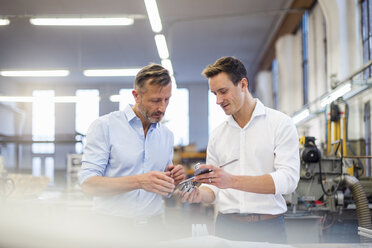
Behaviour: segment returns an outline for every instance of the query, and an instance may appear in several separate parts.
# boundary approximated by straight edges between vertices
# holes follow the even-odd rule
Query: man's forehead
[[[214,82],[209,81],[209,88],[212,92],[216,92],[224,89],[230,88],[234,86],[232,82],[226,81],[212,81]]]
[[[227,88],[229,88],[224,86],[220,87],[216,87],[210,86],[210,91],[213,92],[217,92]]]
[[[150,95],[162,94],[168,92],[166,91],[171,91],[171,84],[169,84],[165,86],[157,85],[158,84],[154,84],[150,85],[147,85],[145,88],[145,92],[144,90],[143,94]]]

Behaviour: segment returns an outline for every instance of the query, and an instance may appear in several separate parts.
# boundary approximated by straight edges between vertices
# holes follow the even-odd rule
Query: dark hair
[[[215,64],[209,65],[203,70],[202,74],[207,78],[213,77],[214,76],[222,72],[223,72],[227,73],[230,79],[233,83],[236,86],[242,78],[247,78],[247,73],[246,69],[243,64],[240,60],[234,57],[223,57],[219,59],[214,63]]]
[[[144,67],[137,73],[134,84],[134,89],[139,90],[146,90],[145,88],[145,84],[149,79],[153,79],[149,82],[150,85],[155,84],[156,84],[163,87],[168,85],[171,81],[171,79],[169,73],[165,68],[158,64],[151,64],[149,65]]]

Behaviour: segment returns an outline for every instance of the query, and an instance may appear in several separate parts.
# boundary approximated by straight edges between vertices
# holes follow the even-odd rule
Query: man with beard
[[[142,223],[161,222],[163,212],[162,197],[170,194],[178,183],[184,179],[184,171],[181,165],[176,166],[172,164],[174,138],[172,132],[160,122],[168,105],[171,95],[171,79],[168,71],[158,64],[152,64],[140,70],[135,79],[133,94],[135,101],[135,105],[129,105],[122,111],[115,111],[99,118],[91,124],[86,137],[86,144],[82,161],[82,167],[78,175],[84,193],[94,197],[94,209],[101,213],[123,217],[133,221],[138,221]]]

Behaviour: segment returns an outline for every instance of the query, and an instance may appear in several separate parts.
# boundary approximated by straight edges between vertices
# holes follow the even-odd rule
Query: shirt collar
[[[257,98],[253,99],[256,100],[256,104],[255,108],[253,112],[250,120],[245,127],[256,117],[267,114],[266,113],[264,104],[258,99]],[[227,120],[228,124],[239,127],[239,125],[237,123],[234,119],[232,115],[230,115]]]
[[[136,117],[138,118],[132,108],[133,105],[129,104],[124,108],[124,113],[128,121],[129,122],[136,118]]]
[[[132,122],[134,120],[139,120],[140,122],[140,119],[135,113],[132,108],[134,106],[131,104],[129,104],[125,107],[124,112],[124,113],[128,121],[128,122]],[[150,128],[156,128],[160,126],[160,125],[159,121],[158,123],[151,123]]]

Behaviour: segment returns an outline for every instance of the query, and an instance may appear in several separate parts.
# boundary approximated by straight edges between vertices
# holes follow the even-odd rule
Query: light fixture
[[[120,102],[121,96],[119,95],[111,95],[109,99],[110,99],[111,102]]]
[[[169,58],[169,54],[166,41],[165,36],[161,34],[157,34],[159,35],[155,35],[155,41],[157,48],[159,56],[162,59],[167,59]]]
[[[34,101],[34,97],[17,96],[0,96],[0,102],[32,102]]]
[[[168,70],[170,75],[173,75],[174,73],[172,65],[171,60],[167,59],[162,59],[161,62],[162,66],[166,69]]]
[[[328,95],[326,97],[322,98],[320,103],[321,105],[321,107],[325,107],[327,105],[340,97],[344,96],[347,92],[351,91],[351,84],[349,83],[346,84],[338,87]]]
[[[69,75],[69,71],[67,70],[20,70],[3,70],[5,71],[0,71],[0,75],[6,77],[65,77]]]
[[[176,94],[175,93],[177,89],[177,85],[176,80],[174,76],[171,76],[172,88],[172,94]]]
[[[0,18],[0,26],[10,25],[8,24],[10,23],[9,19],[5,18]]]
[[[145,4],[149,19],[151,27],[153,31],[153,32],[158,33],[162,31],[162,25],[161,21],[160,16],[157,5],[156,0],[145,0]]]
[[[130,76],[136,76],[137,74],[141,69],[139,68],[135,68],[131,69],[92,69],[84,70],[83,73],[85,76],[90,77],[111,77]]]
[[[124,17],[108,18],[101,17],[103,18],[47,18],[42,17],[40,18],[32,18],[30,19],[30,23],[34,25],[51,26],[126,26],[131,25],[135,22],[133,18]]]
[[[56,103],[75,103],[83,101],[83,102],[87,102],[98,101],[100,100],[100,96],[94,96],[90,95],[88,96],[57,96],[53,97],[53,101]]]
[[[306,119],[310,114],[309,109],[304,109],[293,116],[292,119],[295,125]]]
[[[171,77],[172,85],[172,91],[175,91],[177,89],[177,85],[171,61],[169,58],[169,53],[165,37],[163,34],[156,34],[154,38],[157,48],[159,56],[161,60],[162,66],[168,70]],[[154,33],[160,33],[162,30],[162,25],[160,16],[157,5],[156,0],[144,0],[151,27]]]
[[[0,96],[0,102],[36,102],[49,101],[57,103],[75,103],[81,101],[99,101],[101,97],[97,96],[82,96],[84,97],[78,96],[63,96],[45,97],[25,96]]]

